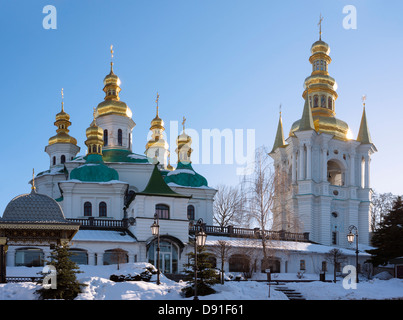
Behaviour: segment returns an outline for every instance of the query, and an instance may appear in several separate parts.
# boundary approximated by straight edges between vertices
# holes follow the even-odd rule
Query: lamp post
[[[199,300],[197,294],[197,268],[198,270],[197,261],[197,247],[199,246],[203,246],[205,245],[207,236],[203,229],[203,219],[200,218],[195,225],[195,247],[194,245],[195,252],[195,256],[194,260],[195,266],[194,265],[195,274],[195,278],[194,299],[192,300]]]
[[[351,244],[354,242],[354,238],[355,238],[356,244],[356,252],[355,250],[356,256],[356,282],[357,284],[359,282],[358,277],[358,252],[359,254],[358,247],[358,229],[356,226],[352,225],[350,225],[348,229],[349,230],[349,234],[347,235],[347,239],[350,244]],[[352,233],[353,229],[355,232],[355,234]]]
[[[151,226],[151,231],[153,235],[157,237],[157,285],[160,285],[160,236],[159,227],[160,229],[159,222],[159,218],[157,213],[155,213],[154,218],[154,222]]]

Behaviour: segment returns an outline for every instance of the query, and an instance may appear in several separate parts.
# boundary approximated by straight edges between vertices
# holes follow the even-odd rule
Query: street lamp
[[[194,299],[192,300],[199,300],[197,294],[197,271],[198,267],[197,264],[197,247],[199,246],[203,246],[205,245],[207,236],[203,229],[203,220],[204,219],[200,218],[195,225],[195,248],[194,246],[195,252],[195,257],[194,261],[195,265],[194,267],[195,273],[195,278]]]
[[[157,285],[160,285],[160,236],[159,227],[160,229],[159,222],[159,218],[157,213],[155,213],[154,218],[154,222],[151,226],[151,230],[152,234],[153,235],[157,237]]]
[[[356,252],[355,250],[356,256],[356,283],[358,283],[359,282],[358,277],[358,252],[359,254],[358,247],[358,229],[356,226],[352,225],[350,225],[348,229],[349,231],[347,238],[348,241],[351,245],[354,241],[355,238],[356,242]],[[352,233],[353,229],[355,232],[355,234]]]

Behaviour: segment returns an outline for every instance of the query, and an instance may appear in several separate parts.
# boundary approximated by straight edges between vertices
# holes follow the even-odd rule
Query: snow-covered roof
[[[306,242],[286,241],[272,240],[267,241],[269,249],[291,251],[305,253],[327,253],[331,250],[336,248],[340,250],[343,254],[348,256],[355,255],[355,248],[347,249],[349,248],[336,247],[317,244]],[[219,245],[219,240],[228,242],[226,243],[231,247],[242,248],[262,248],[262,241],[259,239],[237,238],[224,237],[216,236],[208,236],[206,242],[206,246],[215,246]],[[368,248],[359,248],[360,255],[366,255],[371,256],[367,253],[363,251]]]
[[[101,230],[79,230],[73,238],[73,242],[77,241],[106,242],[138,242],[132,237],[126,233],[117,231]]]

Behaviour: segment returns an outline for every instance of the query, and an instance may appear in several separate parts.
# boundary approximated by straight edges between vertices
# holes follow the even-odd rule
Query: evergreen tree
[[[219,277],[216,271],[212,267],[210,258],[212,254],[207,252],[204,246],[197,246],[197,294],[201,296],[211,294],[216,292],[211,286],[219,282]],[[183,294],[187,297],[194,296],[195,276],[195,255],[193,251],[187,254],[189,258],[189,263],[185,264],[185,270],[186,278],[188,282],[188,286],[182,289]]]
[[[395,201],[392,208],[389,213],[385,215],[378,228],[374,233],[372,239],[372,245],[377,249],[367,250],[372,256],[369,261],[375,266],[387,264],[390,259],[403,256],[403,204],[402,199],[399,195]]]
[[[48,265],[55,267],[57,275],[56,276],[56,289],[43,287],[37,290],[36,291],[40,299],[57,299],[72,300],[76,298],[79,293],[81,293],[81,287],[86,285],[78,282],[76,275],[78,273],[82,273],[76,263],[71,260],[70,258],[72,254],[69,250],[69,245],[60,246],[58,244],[51,253],[50,257],[50,261],[46,261]]]

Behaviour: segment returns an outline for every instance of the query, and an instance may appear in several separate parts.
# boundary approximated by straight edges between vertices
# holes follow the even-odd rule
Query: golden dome
[[[102,128],[98,127],[96,124],[96,119],[94,119],[91,124],[90,127],[87,128],[86,133],[87,139],[85,142],[88,148],[88,154],[98,154],[102,155],[102,146],[104,145],[103,136],[103,132]],[[94,115],[95,117],[95,113],[94,111]]]
[[[70,143],[75,145],[77,144],[77,140],[68,134],[69,130],[68,128],[71,124],[70,120],[70,116],[64,110],[64,102],[62,101],[62,108],[60,112],[56,114],[56,120],[54,124],[57,128],[56,133],[57,131],[57,134],[48,140],[48,144],[50,145],[58,143]],[[63,88],[62,90],[62,98],[63,100]]]
[[[325,42],[321,40],[319,40],[314,43],[313,44],[311,48],[311,52],[312,54],[320,52],[326,54],[327,56],[330,52],[330,48],[329,45]]]
[[[158,115],[151,121],[151,125],[150,130],[157,129],[165,130],[164,126],[164,122]]]
[[[349,132],[349,127],[347,123],[341,120],[334,117],[313,115],[313,120],[316,133],[317,132],[329,134],[334,135],[335,138],[341,140],[345,140],[343,141],[349,140],[348,134]],[[290,131],[290,136],[294,135],[294,132],[298,130],[299,126],[300,120],[296,120],[293,124]]]

